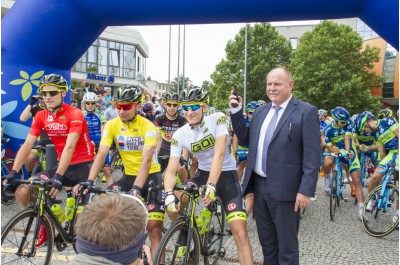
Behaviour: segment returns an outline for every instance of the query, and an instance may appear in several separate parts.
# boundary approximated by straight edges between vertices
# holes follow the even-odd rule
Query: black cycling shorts
[[[161,173],[163,173],[167,167],[169,160],[170,154],[170,150],[165,149],[161,148],[158,154],[158,161],[161,167]]]
[[[87,181],[89,175],[90,169],[93,163],[93,161],[89,161],[85,162],[72,165],[69,165],[63,176],[61,180],[63,186],[69,187],[73,187],[81,182],[83,182]],[[38,176],[43,179],[51,179],[57,171],[58,167],[54,167],[54,168],[40,172],[31,177],[33,177]]]
[[[228,222],[239,219],[242,220],[246,220],[246,214],[240,186],[236,170],[230,171],[222,171],[216,186],[217,197],[221,198],[228,220]],[[197,187],[204,185],[206,185],[210,172],[198,169],[194,177],[186,182],[186,184],[193,184]]]
[[[164,215],[165,211],[164,209],[164,205],[157,204],[153,196],[156,196],[153,194],[149,194],[148,191],[149,187],[149,183],[152,179],[154,183],[157,186],[162,184],[162,175],[158,172],[156,173],[149,174],[147,180],[141,190],[141,195],[144,200],[147,201],[147,209],[149,213],[149,220],[153,220],[164,221]],[[133,188],[132,187],[136,179],[136,176],[128,175],[124,173],[123,177],[119,180],[115,182],[108,187],[110,189],[115,189],[117,185],[121,190],[127,192]],[[156,195],[160,201],[163,197],[163,191],[158,191]]]

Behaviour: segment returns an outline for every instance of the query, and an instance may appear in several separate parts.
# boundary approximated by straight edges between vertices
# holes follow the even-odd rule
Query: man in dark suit
[[[286,68],[275,68],[268,73],[266,91],[267,95],[272,102],[260,107],[254,112],[250,127],[245,126],[241,107],[243,98],[230,95],[231,118],[234,131],[241,143],[249,145],[247,165],[242,187],[244,196],[250,192],[254,192],[254,212],[258,233],[264,256],[264,264],[272,265],[277,264],[299,264],[299,246],[298,242],[299,216],[299,208],[309,207],[310,197],[314,196],[320,163],[320,137],[318,113],[316,107],[292,97],[293,82],[292,75]],[[232,103],[236,103],[239,107],[233,108]]]

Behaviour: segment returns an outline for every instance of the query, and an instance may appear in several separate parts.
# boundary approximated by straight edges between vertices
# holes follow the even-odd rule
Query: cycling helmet
[[[368,115],[369,118],[374,119],[374,116],[372,112],[369,111],[365,111],[361,114],[365,114]]]
[[[259,107],[266,104],[267,103],[263,100],[258,100],[256,104],[257,107]]]
[[[393,114],[391,109],[389,108],[384,108],[386,109],[382,109],[379,114],[378,117],[380,119],[382,119],[388,117],[393,117]]]
[[[209,107],[208,110],[211,111],[215,111],[215,108],[213,107]]]
[[[117,102],[128,102],[137,103],[141,101],[142,97],[142,90],[138,87],[131,85],[123,85],[116,90],[114,94],[114,100]]]
[[[202,102],[206,103],[208,99],[208,92],[202,88],[200,87],[194,86],[192,86],[188,88],[183,90],[182,91],[180,95],[180,101],[183,102],[192,102],[190,101],[198,102]]]
[[[365,127],[366,122],[370,119],[371,119],[369,115],[365,113],[361,113],[363,114],[358,115],[355,121],[355,124],[356,128],[359,132],[363,132]]]
[[[176,93],[166,93],[164,97],[164,101],[165,103],[170,102],[174,102],[179,103],[179,95]]]
[[[332,115],[335,120],[339,122],[348,122],[349,118],[350,120],[350,115],[348,111],[344,108],[339,106],[332,110]]]
[[[321,110],[318,110],[318,114],[326,117],[328,113],[327,112],[327,111],[323,109],[319,109]]]
[[[257,107],[257,102],[253,101],[252,101],[248,103],[246,107],[246,111],[249,112],[254,112],[254,111]]]
[[[93,92],[89,92],[85,93],[83,97],[82,102],[97,102],[98,100],[97,95]]]
[[[40,92],[44,86],[55,86],[65,91],[66,93],[68,90],[68,86],[67,82],[61,75],[55,74],[50,74],[48,75],[44,75],[41,79],[39,85],[38,91]]]
[[[153,110],[153,105],[150,103],[145,103],[143,107],[143,112],[145,113],[149,112]]]

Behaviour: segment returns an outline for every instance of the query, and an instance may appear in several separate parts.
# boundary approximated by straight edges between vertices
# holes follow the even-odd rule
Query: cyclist
[[[54,199],[63,186],[70,187],[87,180],[87,177],[94,158],[94,145],[90,140],[86,120],[80,110],[63,102],[68,90],[67,82],[61,75],[55,74],[50,74],[42,77],[38,90],[39,96],[43,97],[46,105],[46,109],[37,113],[35,116],[28,135],[24,143],[21,147],[15,159],[11,173],[5,176],[4,184],[13,179],[21,168],[23,163],[28,156],[32,147],[43,129],[44,129],[54,144],[57,154],[59,163],[58,167],[52,168],[39,173],[38,176],[52,183],[52,188],[49,194]],[[20,185],[15,192],[16,201],[25,208],[28,204],[29,200],[34,191],[28,185]],[[36,245],[37,247],[42,245],[47,240],[47,233],[45,227],[41,225]],[[73,192],[69,192],[66,196],[71,197]]]
[[[90,171],[88,181],[91,184],[85,194],[90,190],[103,164],[113,142],[116,145],[124,165],[124,173],[121,179],[114,183],[108,188],[117,189],[131,193],[139,198],[143,197],[148,201],[149,219],[147,227],[151,244],[151,250],[153,257],[161,240],[162,225],[164,218],[164,211],[161,206],[157,204],[148,198],[148,194],[149,181],[153,180],[155,185],[160,185],[162,181],[160,170],[160,166],[157,161],[156,154],[156,127],[147,119],[137,114],[141,106],[142,94],[142,90],[138,87],[131,85],[123,85],[115,91],[114,98],[119,113],[118,117],[107,122],[103,131],[103,136],[93,166]]]
[[[183,148],[189,149],[197,157],[199,164],[195,177],[187,182],[198,187],[205,185],[203,201],[206,205],[210,204],[215,198],[216,194],[221,198],[226,211],[230,227],[237,245],[238,256],[240,264],[253,264],[253,259],[252,250],[249,242],[246,225],[246,213],[244,207],[236,169],[235,161],[229,150],[229,136],[226,124],[226,118],[224,114],[220,112],[206,116],[208,93],[203,88],[191,86],[181,92],[180,98],[185,117],[188,123],[175,132],[171,141],[171,152],[168,166],[165,173],[164,182],[164,188],[166,192],[165,204],[168,210],[172,212],[177,212],[173,190],[175,183],[175,174],[179,165],[179,161]]]
[[[397,122],[393,118],[389,117],[384,118],[380,120],[375,120],[367,114],[361,114],[357,119],[356,123],[358,128],[362,132],[369,133],[373,134],[377,144],[380,155],[382,159],[376,169],[371,178],[369,183],[368,192],[371,192],[378,184],[388,169],[387,165],[394,161],[398,168],[398,159],[399,137],[399,127]],[[374,203],[372,199],[367,206],[367,210],[370,211]],[[397,206],[396,214],[394,218],[394,222],[398,216],[398,201]],[[390,151],[386,154],[385,148]]]
[[[259,107],[266,104],[267,103],[263,100],[258,100],[257,103],[257,107]]]
[[[318,111],[320,123],[321,141],[321,149],[324,150],[326,145],[325,140],[324,131],[328,125],[329,123],[326,118],[327,116],[327,111],[323,109],[318,110]],[[325,177],[325,174],[323,169],[321,167],[320,173],[321,177]],[[324,159],[329,159],[329,157],[328,157]]]
[[[186,120],[178,111],[179,101],[179,97],[177,93],[165,93],[164,100],[166,108],[166,112],[157,116],[155,120],[155,125],[158,129],[157,134],[157,148],[158,160],[161,166],[161,172],[164,172],[168,164],[170,152],[171,141],[173,133],[179,128],[186,124]],[[184,167],[180,167],[178,174],[183,182],[187,180],[187,171]],[[187,152],[185,149],[183,156],[187,167]]]
[[[99,146],[103,129],[106,122],[106,118],[103,112],[96,107],[98,100],[97,95],[93,92],[88,92],[84,94],[82,101],[84,106],[84,110],[82,111],[87,122],[88,129],[90,138],[93,142],[95,146],[95,152],[97,153]],[[111,173],[110,164],[110,155],[108,154],[106,158],[106,161],[103,168],[104,177],[108,186],[112,184],[113,181]]]
[[[147,119],[151,121],[153,124],[155,121],[155,117],[161,113],[160,111],[156,111],[154,108],[153,103],[149,102],[148,102],[146,103],[145,103],[142,109],[143,116]]]
[[[361,132],[359,125],[361,124],[357,124],[357,121],[359,121],[358,117],[364,117],[366,114],[369,118],[374,119],[374,115],[370,112],[365,110],[362,114],[358,115],[357,116],[354,121],[355,122],[355,126],[353,128],[353,137],[356,148],[363,152],[370,158],[372,163],[376,165],[378,161],[377,153],[378,149],[373,133],[362,131]]]
[[[378,118],[381,119],[388,117],[393,118],[393,113],[391,109],[389,108],[386,108],[382,109],[378,115]]]
[[[42,96],[35,95],[33,96],[32,96],[29,103],[20,116],[20,121],[25,122],[30,118],[35,116],[37,112],[45,109],[46,107]],[[38,158],[39,154],[38,150],[34,149],[32,149],[24,165],[29,177],[30,177],[33,169]],[[42,147],[44,147],[49,144],[53,144],[52,143],[48,135],[42,130],[38,139],[38,143],[37,144]],[[34,104],[38,101],[39,100],[38,104]]]
[[[357,199],[358,210],[358,216],[361,221],[362,219],[362,210],[364,199],[364,197],[360,180],[360,164],[354,144],[352,136],[352,124],[350,121],[350,113],[344,108],[339,106],[332,110],[332,115],[334,119],[334,122],[328,125],[324,131],[325,135],[326,146],[329,153],[340,153],[349,155],[348,159],[341,159],[341,162],[347,166],[346,172],[349,171],[352,179],[352,183],[354,186],[354,190],[352,187],[352,196],[354,192]],[[332,177],[328,174],[333,163],[333,159],[326,159],[324,162],[324,170],[328,180]]]

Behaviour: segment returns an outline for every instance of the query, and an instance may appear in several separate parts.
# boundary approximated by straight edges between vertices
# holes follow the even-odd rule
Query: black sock
[[[67,198],[69,198],[73,197],[73,190],[66,190]]]

